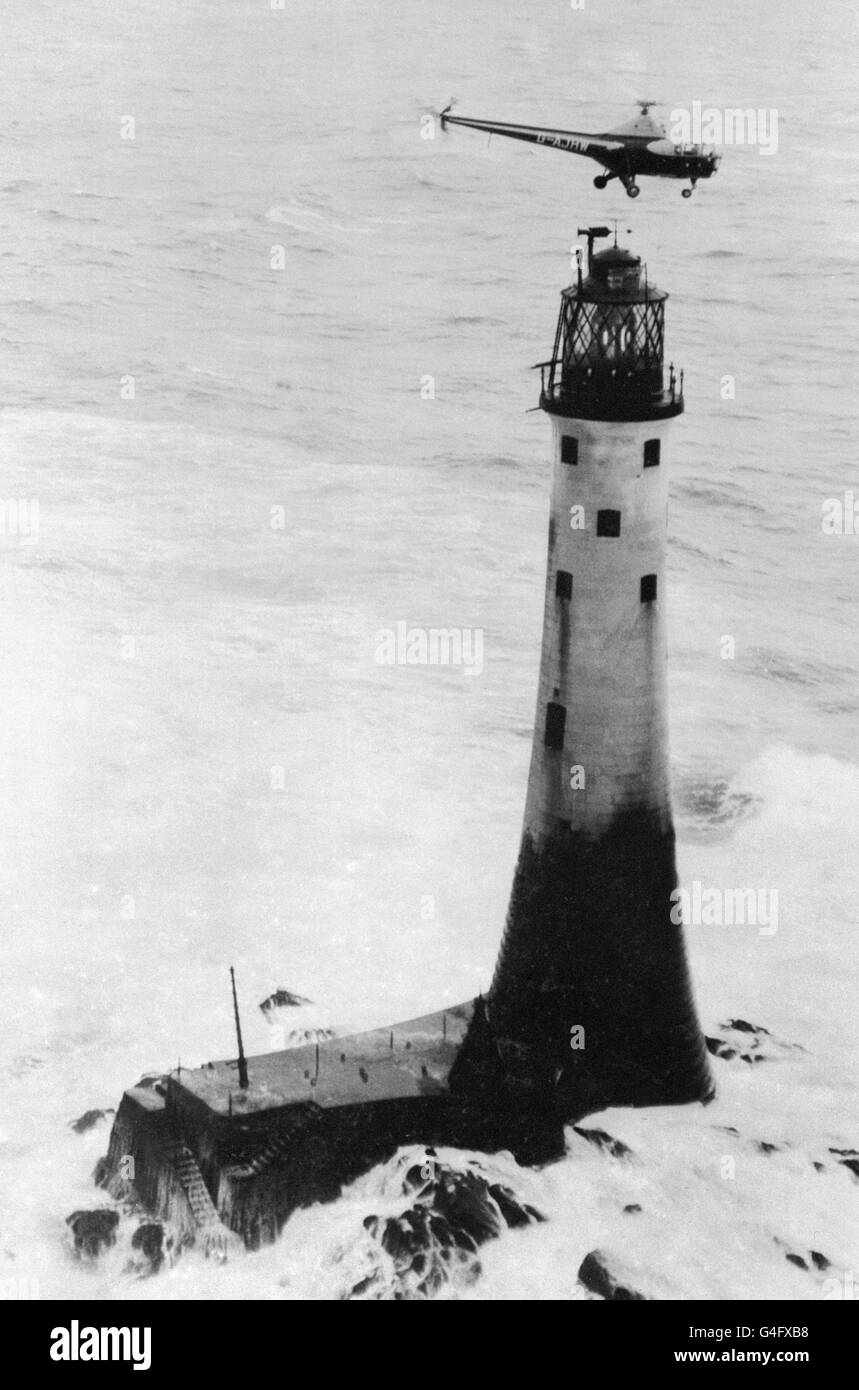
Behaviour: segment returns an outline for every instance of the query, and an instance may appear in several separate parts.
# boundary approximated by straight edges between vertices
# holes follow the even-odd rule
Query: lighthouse
[[[672,921],[676,880],[666,709],[665,573],[670,425],[683,410],[682,377],[663,370],[666,295],[651,284],[639,257],[616,245],[593,254],[607,228],[588,229],[588,273],[563,292],[552,360],[542,364],[541,406],[552,421],[553,459],[544,622],[536,717],[521,845],[500,953],[489,994],[397,1025],[245,1058],[233,979],[238,1056],[131,1087],[123,1096],[96,1179],[117,1201],[132,1197],[191,1239],[222,1252],[235,1232],[252,1248],[274,1238],[297,1205],[333,1198],[346,1183],[404,1146],[418,1144],[512,1151],[520,1162],[543,1162],[564,1152],[564,1123],[613,1105],[676,1104],[709,1099],[712,1083],[689,981],[681,926]]]
[[[552,474],[544,619],[536,715],[521,845],[502,944],[487,1004],[489,1026],[510,1075],[554,1095],[568,1117],[612,1105],[655,1105],[705,1100],[713,1093],[706,1052],[695,1011],[681,927],[671,920],[672,892],[677,885],[669,768],[666,673],[666,543],[671,424],[683,410],[682,376],[664,370],[665,294],[649,281],[640,258],[617,244],[595,253],[594,245],[609,229],[590,228],[587,274],[563,291],[552,359],[542,365],[541,407],[552,424]]]

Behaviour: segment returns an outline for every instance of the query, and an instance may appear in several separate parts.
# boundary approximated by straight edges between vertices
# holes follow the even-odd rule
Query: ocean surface
[[[856,1178],[831,1152],[859,1148],[855,1081],[859,783],[856,605],[859,536],[824,533],[823,503],[859,486],[856,452],[859,96],[856,11],[848,3],[704,6],[617,0],[452,3],[227,0],[19,1],[6,7],[0,70],[0,456],[2,1016],[0,1020],[0,1292],[55,1297],[337,1299],[366,1258],[365,1213],[397,1208],[388,1168],[371,1173],[334,1204],[296,1214],[273,1249],[219,1267],[190,1254],[148,1280],[126,1271],[123,1244],[91,1267],[72,1257],[65,1216],[99,1201],[90,1181],[110,1120],[81,1137],[68,1126],[85,1109],[112,1106],[141,1073],[232,1054],[228,966],[236,966],[248,1053],[276,1045],[257,1004],[279,985],[304,995],[332,1028],[380,1024],[469,998],[487,985],[500,938],[521,827],[539,654],[551,442],[531,365],[548,357],[578,227],[611,220],[668,292],[668,357],[685,370],[686,414],[674,424],[669,566],[671,732],[681,883],[778,891],[779,930],[690,925],[688,946],[705,1031],[740,1017],[770,1031],[774,1056],[763,1066],[713,1059],[720,1099],[707,1109],[607,1113],[597,1122],[634,1152],[621,1164],[571,1135],[568,1158],[535,1174],[499,1158],[508,1182],[550,1218],[484,1247],[479,1268],[440,1295],[460,1299],[574,1298],[580,1260],[595,1246],[617,1250],[641,1290],[662,1299],[834,1297],[784,1253],[821,1251],[836,1275],[859,1267]],[[461,131],[422,139],[421,117],[456,96],[463,114],[600,131],[633,116],[635,97],[661,100],[660,116],[692,103],[778,112],[778,151],[727,145],[718,175],[683,201],[679,184],[646,180],[635,204],[615,184],[598,194],[590,162]],[[376,664],[376,633],[398,624],[483,630],[484,671]]]

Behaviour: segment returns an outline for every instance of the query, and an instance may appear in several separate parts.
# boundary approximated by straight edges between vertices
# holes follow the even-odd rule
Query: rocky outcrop
[[[440,1164],[430,1148],[425,1161],[412,1163],[402,1175],[403,1193],[414,1200],[396,1216],[369,1215],[362,1224],[377,1252],[371,1259],[376,1268],[352,1287],[346,1297],[397,1301],[429,1299],[455,1278],[469,1284],[481,1273],[477,1253],[481,1246],[508,1230],[544,1220],[540,1212],[517,1197],[511,1189],[472,1168],[457,1169]]]
[[[312,1001],[282,987],[278,987],[272,994],[262,1001],[259,1007],[264,1014],[278,1008],[307,1006],[312,1004]]]
[[[134,1233],[131,1244],[135,1253],[130,1264],[129,1268],[142,1276],[157,1273],[163,1264],[168,1251],[172,1245],[172,1238],[166,1235],[162,1222],[151,1221],[141,1224]]]
[[[321,1018],[320,1013],[312,1001],[285,988],[279,987],[258,1006],[275,1036],[277,1050],[326,1041],[336,1036],[334,1030]]]
[[[573,1125],[573,1132],[597,1148],[615,1158],[621,1159],[631,1157],[633,1153],[628,1146],[601,1129],[590,1129]]]
[[[67,1224],[71,1231],[75,1252],[80,1258],[93,1260],[98,1257],[101,1252],[115,1245],[119,1220],[119,1215],[116,1210],[103,1208],[90,1211],[82,1210],[73,1212],[67,1219]]]
[[[70,1127],[75,1133],[82,1134],[88,1132],[109,1115],[116,1113],[112,1107],[107,1109],[94,1109],[88,1110],[75,1121],[70,1122]]]
[[[645,1301],[645,1296],[633,1288],[612,1270],[608,1256],[599,1250],[590,1251],[578,1269],[578,1282],[588,1291],[607,1301]]]
[[[739,1018],[729,1020],[719,1025],[720,1037],[705,1036],[705,1043],[710,1054],[725,1061],[737,1061],[752,1065],[764,1062],[794,1060],[806,1051],[801,1045],[785,1042],[777,1038],[766,1028]]]
[[[829,1152],[836,1156],[838,1162],[849,1170],[855,1178],[859,1179],[859,1152],[854,1149],[846,1149],[830,1148]]]
[[[784,1241],[776,1236],[774,1240],[775,1245],[784,1251],[784,1257],[787,1262],[802,1270],[811,1274],[822,1274],[831,1268],[831,1261],[821,1251],[810,1249],[801,1254],[792,1248]]]

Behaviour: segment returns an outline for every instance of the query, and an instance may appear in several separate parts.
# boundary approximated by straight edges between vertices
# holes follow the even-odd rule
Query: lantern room
[[[593,237],[606,234],[606,229],[588,229],[588,275],[583,278],[580,264],[576,283],[563,291],[552,359],[540,365],[542,373],[541,407],[551,413],[582,418],[644,420],[674,416],[683,411],[682,376],[678,384],[672,363],[666,387],[663,361],[666,293],[649,283],[640,258],[627,249],[615,245],[594,255]]]

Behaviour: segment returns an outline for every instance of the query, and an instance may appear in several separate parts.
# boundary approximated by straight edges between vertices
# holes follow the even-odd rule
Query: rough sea
[[[2,987],[0,1030],[0,1284],[7,1297],[338,1299],[369,1260],[364,1217],[404,1204],[388,1164],[329,1205],[297,1213],[272,1249],[218,1266],[190,1253],[147,1280],[126,1271],[129,1217],[117,1247],[94,1265],[73,1258],[65,1216],[102,1201],[90,1182],[111,1118],[79,1136],[68,1125],[86,1109],[112,1106],[141,1073],[233,1055],[229,965],[236,966],[249,1054],[276,1045],[258,1004],[279,985],[308,997],[331,1028],[387,1023],[468,999],[487,985],[500,938],[521,827],[539,658],[550,454],[550,423],[534,406],[578,227],[612,221],[668,293],[668,357],[685,370],[686,412],[674,425],[669,548],[670,719],[681,884],[778,892],[778,927],[689,925],[689,951],[703,1027],[713,1038],[738,1019],[759,1029],[763,1065],[714,1056],[719,1099],[707,1108],[610,1112],[591,1120],[632,1150],[620,1160],[572,1134],[566,1159],[534,1173],[503,1157],[485,1162],[549,1219],[494,1240],[437,1295],[457,1299],[575,1299],[579,1264],[594,1247],[609,1251],[645,1295],[673,1299],[836,1297],[859,1260],[856,1175],[841,1160],[859,1147],[855,1078],[859,789],[858,536],[824,531],[824,504],[859,488],[857,462],[857,13],[851,5],[585,2],[286,0],[129,0],[16,0],[6,6],[0,70],[0,336]],[[778,112],[778,150],[727,145],[718,175],[683,201],[679,184],[646,180],[634,204],[616,183],[597,193],[589,161],[461,131],[423,139],[421,117],[455,96],[464,115],[600,131],[633,117],[636,97],[661,101],[658,117],[694,103]],[[484,671],[376,664],[376,634],[398,624],[482,630]]]

